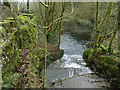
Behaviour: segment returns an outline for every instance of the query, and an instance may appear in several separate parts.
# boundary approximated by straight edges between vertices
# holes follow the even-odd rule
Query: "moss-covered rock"
[[[96,56],[93,56],[93,50],[91,47],[90,49],[86,49],[83,54],[83,58],[84,58],[88,65],[88,66],[92,67],[91,66],[97,67],[96,68],[99,73],[101,73],[110,80],[114,82],[115,84],[117,82],[118,84],[119,79],[118,81],[118,77],[120,77],[120,57],[119,56],[115,54],[110,54],[102,52],[105,50],[98,51]],[[116,85],[118,85],[117,83]]]
[[[64,50],[59,50],[58,52],[54,53],[50,53],[50,61],[52,61],[52,62],[58,59],[62,58],[63,54],[64,54]]]
[[[49,65],[49,63],[61,58],[62,58],[63,54],[64,54],[64,50],[58,49],[60,48],[56,48],[53,46],[51,47],[55,49],[53,50],[52,52],[50,48],[47,48],[47,65]],[[43,47],[38,47],[34,48],[34,50],[32,52],[32,56],[37,59],[38,58],[43,61],[40,62],[44,61],[44,54],[45,52]],[[43,64],[42,62],[41,64]]]
[[[86,61],[86,59],[90,59],[93,55],[93,49],[91,47],[90,49],[86,49],[83,54],[83,57]]]

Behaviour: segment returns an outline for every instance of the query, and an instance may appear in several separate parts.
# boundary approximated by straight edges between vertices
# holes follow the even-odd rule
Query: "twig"
[[[50,22],[49,26],[44,27],[46,26],[40,26],[39,24],[39,26],[31,22],[30,23],[41,28],[47,29],[48,28],[57,21],[63,18],[72,14],[73,14],[74,6],[73,7],[73,2],[71,2],[72,9],[71,13],[70,13],[59,18],[58,18],[51,23]]]
[[[99,53],[101,54],[97,54],[88,62],[88,66],[91,62],[92,61],[100,55],[108,53],[106,50],[105,52]]]
[[[50,7],[41,0],[39,0],[41,4],[47,8],[48,8]]]

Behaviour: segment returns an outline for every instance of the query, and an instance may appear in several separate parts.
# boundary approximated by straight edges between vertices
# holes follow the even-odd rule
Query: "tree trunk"
[[[62,23],[62,18],[61,18],[59,22],[60,22],[59,25],[59,32],[58,45],[58,49],[60,47],[61,35]],[[61,16],[59,17],[62,17],[64,12],[65,10],[65,4],[66,3],[62,2],[62,7]]]
[[[27,12],[29,15],[29,0],[27,0]]]
[[[110,54],[112,49],[112,44],[115,37],[118,31],[118,27],[114,32],[112,37],[111,38],[108,50],[109,52]]]
[[[112,11],[112,12],[113,2],[112,3],[110,3],[110,7],[109,6],[103,22],[102,22],[103,24],[101,24],[102,26],[99,27],[99,29],[101,31],[102,28],[101,27],[103,27],[104,24],[107,24],[105,25],[105,28],[101,37],[101,39],[99,44],[101,44],[103,42],[106,36],[106,33],[108,29],[107,29],[108,28],[109,19]],[[101,29],[100,29],[101,28]]]
[[[99,3],[97,2],[96,6],[97,4],[96,8],[97,6],[96,17],[96,36],[94,44],[94,50],[93,55],[95,55],[98,49],[98,44],[100,33],[98,26],[98,22],[99,10]]]
[[[119,1],[118,12],[118,34],[119,32],[118,36],[119,34],[118,39],[118,43],[119,41],[118,45],[119,43],[118,47],[119,54],[120,52],[120,8],[119,10],[120,6],[120,2]]]

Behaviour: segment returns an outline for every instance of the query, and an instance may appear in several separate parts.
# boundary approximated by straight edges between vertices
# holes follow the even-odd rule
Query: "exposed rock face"
[[[56,82],[54,85],[54,86],[51,87],[54,88],[52,87],[57,88],[109,88],[110,86],[110,84],[101,78],[96,75],[88,74],[89,75],[78,76],[70,78],[64,79],[66,80]]]

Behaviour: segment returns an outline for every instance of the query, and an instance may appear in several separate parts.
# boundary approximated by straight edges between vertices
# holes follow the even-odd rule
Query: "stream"
[[[78,40],[76,40],[76,37],[79,38],[79,36],[73,37],[72,37],[70,33],[67,32],[61,35],[61,40],[60,49],[64,49],[64,54],[62,58],[58,60],[57,60],[49,65],[46,70],[46,87],[49,88],[105,88],[110,87],[110,84],[98,74],[94,73],[96,72],[91,71],[89,67],[87,67],[86,63],[83,58],[83,53],[85,49],[87,49],[86,45],[84,43],[90,42],[87,40],[85,40],[81,38]],[[81,33],[79,31],[79,35],[86,35],[86,33],[82,33],[82,30]]]

